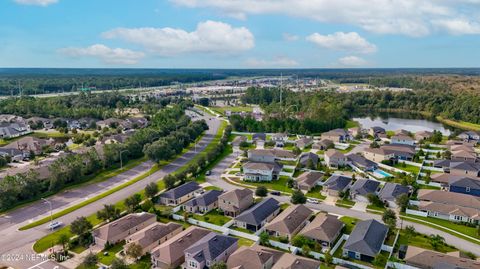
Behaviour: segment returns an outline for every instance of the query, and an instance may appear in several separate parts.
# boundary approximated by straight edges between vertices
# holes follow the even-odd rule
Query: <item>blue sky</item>
[[[0,5],[0,67],[141,67],[164,68],[318,68],[341,67],[480,67],[480,0],[474,0],[349,0],[336,1],[322,0],[48,0],[1,0]]]

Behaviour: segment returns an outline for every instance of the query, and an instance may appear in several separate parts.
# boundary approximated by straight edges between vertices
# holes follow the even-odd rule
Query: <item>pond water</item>
[[[352,119],[360,123],[361,127],[367,129],[371,127],[378,126],[383,128],[388,131],[393,131],[397,130],[402,129],[409,131],[413,133],[420,131],[431,131],[436,130],[441,132],[445,135],[449,135],[454,129],[441,123],[433,119],[428,119],[422,116],[417,114],[395,113],[380,113],[378,114],[361,114],[353,115]]]

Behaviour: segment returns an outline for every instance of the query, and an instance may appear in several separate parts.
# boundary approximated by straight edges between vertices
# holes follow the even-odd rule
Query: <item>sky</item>
[[[0,0],[0,67],[137,68],[386,68],[409,67],[480,67],[480,0],[239,0]]]

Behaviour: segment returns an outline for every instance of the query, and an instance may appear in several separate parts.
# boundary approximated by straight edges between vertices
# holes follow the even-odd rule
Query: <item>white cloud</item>
[[[344,67],[359,67],[368,65],[368,62],[362,58],[355,56],[347,56],[339,59],[338,60],[338,64]]]
[[[299,65],[300,64],[296,61],[287,57],[277,57],[269,60],[252,58],[249,59],[245,62],[246,66],[256,68],[281,68],[294,67]]]
[[[478,6],[479,0],[425,0],[421,1],[415,0],[372,0],[366,1],[350,0],[333,1],[329,0],[204,0],[169,0],[179,5],[191,8],[213,8],[224,14],[239,18],[244,18],[249,15],[272,14],[281,14],[295,17],[306,18],[327,23],[354,25],[371,32],[382,34],[399,34],[417,37],[430,34],[434,30],[449,30],[447,29],[438,29],[432,22],[441,19],[467,18],[473,21],[478,21]]]
[[[323,35],[316,33],[309,35],[306,39],[311,42],[321,47],[329,49],[336,50],[346,51],[354,53],[372,53],[376,52],[377,48],[374,44],[370,43],[365,39],[355,32],[343,33],[345,32],[335,32],[337,33],[327,35]]]
[[[438,20],[433,22],[435,25],[446,30],[448,32],[453,35],[474,34],[480,34],[480,23],[477,23],[462,19],[453,19],[449,20]]]
[[[299,38],[299,36],[288,33],[283,33],[282,36],[285,41],[297,41]]]
[[[60,52],[68,56],[73,57],[92,57],[97,58],[107,64],[111,64],[130,65],[135,64],[146,55],[142,52],[129,50],[130,49],[116,48],[110,48],[102,44],[96,44],[88,47],[82,48],[71,47],[60,49]]]
[[[182,29],[166,28],[119,28],[103,33],[104,38],[118,38],[132,43],[139,44],[151,51],[160,55],[169,56],[177,54],[194,52],[217,53],[231,54],[248,50],[254,47],[255,40],[253,35],[247,28],[243,27],[235,28],[228,24],[222,22],[210,21],[206,21],[198,24],[195,31],[189,32]]]
[[[17,4],[28,5],[46,6],[53,4],[58,2],[58,0],[14,0]]]

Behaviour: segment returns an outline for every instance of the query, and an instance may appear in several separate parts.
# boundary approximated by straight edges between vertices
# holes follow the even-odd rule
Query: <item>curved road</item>
[[[35,241],[49,233],[44,224],[25,231],[20,231],[17,229],[23,226],[34,220],[49,216],[49,206],[45,202],[39,201],[32,204],[3,215],[0,218],[0,265],[8,265],[18,268],[26,268],[39,263],[39,260],[33,261],[27,261],[25,255],[33,254],[32,246]],[[205,134],[194,149],[192,149],[151,175],[127,187],[64,216],[57,219],[66,224],[70,223],[76,218],[80,216],[87,216],[93,214],[103,207],[104,204],[113,204],[124,199],[132,194],[143,190],[148,183],[158,181],[166,175],[175,171],[184,165],[204,149],[214,138],[220,126],[221,119],[204,115],[200,116],[196,115],[194,119],[205,119],[209,127]],[[154,163],[147,161],[130,170],[101,183],[88,185],[77,189],[61,193],[47,199],[52,202],[53,212],[75,205],[79,202],[125,182],[149,170]],[[12,254],[17,255],[15,262],[10,259]]]

